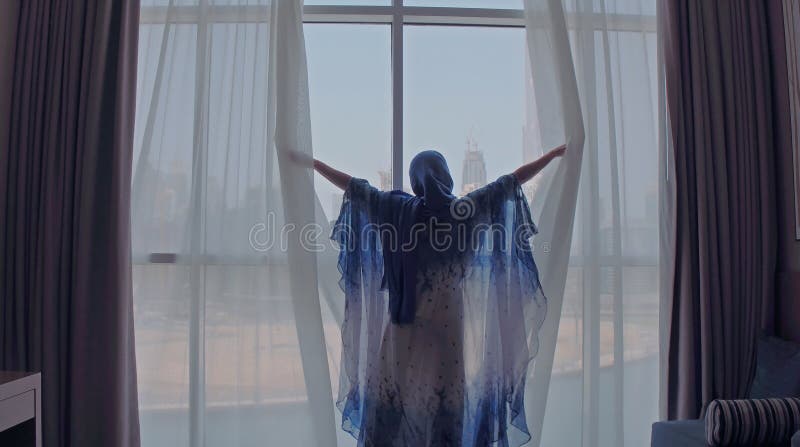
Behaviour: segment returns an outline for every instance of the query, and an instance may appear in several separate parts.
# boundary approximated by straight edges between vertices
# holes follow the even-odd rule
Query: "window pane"
[[[138,392],[142,445],[150,447],[189,446],[189,374],[190,320],[189,267],[184,265],[150,264],[152,265],[133,265],[133,285]]]
[[[411,159],[420,150],[432,148],[439,150],[447,159],[454,178],[456,194],[461,195],[514,170],[524,159],[523,134],[530,129],[526,129],[526,55],[524,30],[516,28],[494,28],[423,26],[407,26],[405,30],[404,113],[404,164],[406,172]],[[403,182],[409,190],[408,178]]]
[[[523,0],[404,0],[404,6],[411,6],[444,7],[475,8],[510,9],[523,9]]]
[[[132,247],[136,256],[157,252],[180,252],[185,241],[184,235],[190,219],[190,202],[191,174],[193,167],[195,87],[195,65],[197,26],[192,24],[177,24],[172,27],[167,42],[166,54],[178,62],[169,65],[169,69],[163,69],[161,84],[156,92],[159,70],[159,51],[166,27],[162,24],[140,26],[136,120],[133,161],[134,170],[132,216]]]
[[[305,24],[306,49],[307,47],[312,130],[315,157],[354,176],[367,179],[373,186],[391,190],[391,71],[390,26],[381,25]],[[319,176],[315,176],[315,188],[326,214],[330,219],[338,215],[342,195],[341,191]]]

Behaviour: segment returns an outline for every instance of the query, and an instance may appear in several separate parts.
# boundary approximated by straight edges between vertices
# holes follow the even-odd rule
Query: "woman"
[[[409,174],[414,195],[399,191],[384,192],[314,159],[313,168],[345,193],[341,212],[331,237],[340,244],[339,267],[342,275],[340,284],[346,295],[345,318],[342,328],[343,350],[338,405],[342,412],[343,428],[357,438],[359,446],[464,447],[521,445],[530,439],[524,412],[524,389],[527,367],[538,349],[537,333],[545,317],[546,299],[541,289],[529,239],[536,231],[520,185],[529,180],[566,149],[562,146],[460,199],[452,195],[453,181],[444,157],[436,151],[423,151],[411,161]]]

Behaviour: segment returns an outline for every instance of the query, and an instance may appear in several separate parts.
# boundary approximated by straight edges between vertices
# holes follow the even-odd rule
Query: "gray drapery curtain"
[[[42,407],[44,445],[49,446],[139,446],[139,440],[131,291],[130,238],[130,191],[139,6],[137,1],[82,0],[78,1],[26,0],[20,4],[15,55],[10,120],[9,149],[0,155],[0,369],[42,371],[43,388]]]
[[[673,147],[676,196],[674,277],[673,283],[667,381],[667,415],[670,419],[699,417],[705,405],[716,397],[735,398],[747,395],[755,366],[755,342],[774,301],[776,246],[775,166],[769,36],[766,2],[735,0],[720,2],[677,0],[661,2],[667,101]]]
[[[796,241],[794,163],[792,119],[790,101],[789,60],[793,46],[786,35],[785,16],[790,17],[792,7],[796,10],[800,5],[792,0],[767,2],[768,6],[771,52],[773,100],[776,158],[776,196],[778,212],[778,240],[776,292],[774,319],[775,333],[782,338],[800,342],[800,327],[797,323],[800,312],[800,258],[797,254],[800,249],[800,242]]]

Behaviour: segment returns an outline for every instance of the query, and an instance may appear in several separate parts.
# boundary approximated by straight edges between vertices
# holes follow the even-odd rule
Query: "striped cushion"
[[[712,446],[745,445],[761,445],[787,442],[794,433],[800,430],[800,398],[771,398],[769,399],[715,400],[708,406],[705,421],[707,443]]]

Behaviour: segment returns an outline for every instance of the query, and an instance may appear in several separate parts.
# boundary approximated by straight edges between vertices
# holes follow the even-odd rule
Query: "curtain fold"
[[[21,2],[17,33],[9,139],[11,151],[0,154],[0,282],[0,347],[0,369],[42,371],[43,443],[48,446],[139,446],[139,435],[130,266],[130,182],[134,119],[139,2],[84,1],[60,2],[33,0]]]
[[[547,316],[539,334],[540,348],[530,372],[526,396],[533,446],[539,446],[542,441],[548,397],[563,303],[567,273],[585,137],[584,126],[563,6],[559,1],[526,0],[525,5],[527,41],[538,114],[540,135],[540,147],[553,147],[566,142],[567,151],[556,172],[542,181],[543,192],[533,197],[534,219],[541,230],[534,240],[534,254],[539,270],[543,290],[548,299]]]
[[[665,1],[663,11],[666,91],[675,165],[676,207],[676,236],[671,324],[668,361],[668,415],[670,419],[696,418],[713,398],[739,398],[747,395],[755,367],[755,341],[762,324],[762,312],[774,299],[776,252],[775,166],[767,12],[765,3],[738,0],[726,2]]]
[[[277,0],[273,30],[277,56],[272,62],[278,67],[271,90],[276,92],[275,111],[275,146],[278,156],[282,195],[287,221],[300,228],[309,228],[316,223],[317,204],[311,172],[293,161],[291,153],[299,152],[309,157],[312,153],[309,99],[302,16],[302,2],[282,2]],[[287,249],[291,288],[297,332],[311,414],[310,424],[313,428],[316,446],[336,446],[333,393],[331,384],[318,282],[316,252],[303,243],[303,235],[291,238]]]

